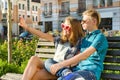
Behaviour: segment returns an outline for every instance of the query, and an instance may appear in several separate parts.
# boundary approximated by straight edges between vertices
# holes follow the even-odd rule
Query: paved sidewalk
[[[22,76],[22,74],[10,73],[8,73],[6,74],[0,77],[2,78],[0,80],[21,80]]]

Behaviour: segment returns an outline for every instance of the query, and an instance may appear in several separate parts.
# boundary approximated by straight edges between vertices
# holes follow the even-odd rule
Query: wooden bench
[[[107,37],[107,39],[109,43],[109,49],[108,49],[106,57],[104,63],[104,70],[101,76],[101,80],[120,80],[120,37]],[[37,45],[36,51],[36,55],[43,58],[53,58],[55,50],[54,48],[54,44],[51,42],[45,41],[47,40],[40,39]]]
[[[55,50],[55,47],[53,42],[49,42],[49,41],[43,39],[39,39],[39,41],[38,41],[36,49],[35,54],[36,55],[39,57],[44,58],[53,58]]]
[[[107,37],[107,39],[109,43],[109,49],[108,49],[106,57],[104,63],[104,70],[101,76],[102,79],[105,80],[120,80],[120,37]]]

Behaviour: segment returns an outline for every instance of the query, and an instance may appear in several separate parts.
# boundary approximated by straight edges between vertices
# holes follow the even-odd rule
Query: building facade
[[[97,9],[100,13],[102,20],[100,25],[99,28],[103,28],[107,30],[120,30],[120,14],[119,16],[120,12],[120,0],[86,0],[86,4],[87,6],[85,7],[89,8],[93,8]]]
[[[19,22],[19,17],[23,17],[26,21],[27,24],[32,27],[36,28],[40,28],[38,24],[39,21],[40,23],[40,0],[35,1],[37,0],[11,0],[11,12],[12,20],[11,18],[12,22],[12,34],[14,35],[18,35],[25,30],[23,29],[21,27],[20,28],[18,24]],[[4,28],[5,34],[7,33],[7,11],[8,5],[7,0],[0,0],[1,1],[0,6],[0,11],[2,15],[0,15],[0,19],[1,23],[2,24]]]
[[[119,16],[120,12],[120,0],[41,0],[41,16],[40,14],[41,20],[41,30],[44,32],[52,31],[57,30],[61,30],[60,24],[64,21],[64,18],[68,16],[72,16],[78,18],[80,20],[81,20],[81,16],[82,12],[86,10],[87,9],[93,8],[97,10],[97,11],[101,13],[100,14],[102,19],[101,23],[99,27],[100,29],[104,29],[103,28],[107,30],[120,30],[120,14]]]
[[[107,30],[120,30],[120,0],[11,0],[12,6],[12,12],[11,10],[12,16],[12,23],[13,21],[12,30],[13,34],[18,35],[24,30],[18,25],[19,19],[20,16],[24,18],[25,18],[27,24],[31,27],[33,27],[39,29],[44,32],[53,31],[57,31],[55,30],[61,31],[61,23],[64,22],[65,17],[70,16],[72,16],[80,20],[82,19],[81,15],[83,11],[84,11],[87,9],[93,8],[100,12],[100,13],[102,20],[100,25],[99,28],[103,29],[103,28]],[[7,26],[5,22],[7,21],[7,0],[0,0],[0,25],[3,25],[4,27],[4,31],[6,34],[7,29],[6,25]],[[0,29],[2,29],[1,27]]]
[[[72,16],[78,18],[80,21],[81,17],[80,13],[82,13],[85,9],[86,11],[86,5],[84,0],[41,0],[41,16],[40,14],[41,20],[41,29],[43,32],[54,31],[56,30],[61,31],[61,26],[60,26],[63,21],[64,21],[65,17],[70,16]]]

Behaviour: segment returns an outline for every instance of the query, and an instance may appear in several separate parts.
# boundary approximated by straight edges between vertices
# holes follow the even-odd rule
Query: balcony
[[[45,18],[53,17],[52,16],[52,11],[43,11],[43,13],[42,13]]]
[[[77,13],[80,17],[82,14],[86,9],[84,8],[79,9],[81,8],[77,9]]]
[[[59,13],[60,18],[61,17],[65,17],[70,15],[70,11],[68,10],[60,10]]]

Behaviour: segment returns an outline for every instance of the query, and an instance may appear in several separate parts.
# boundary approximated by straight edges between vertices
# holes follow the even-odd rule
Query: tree
[[[12,28],[11,30],[12,26],[11,28],[12,24],[11,21],[12,23],[11,18],[11,4],[10,0],[8,0],[8,4],[7,17],[8,31],[7,35],[8,37],[8,63],[11,63],[12,61],[12,38],[11,33],[12,35]]]

